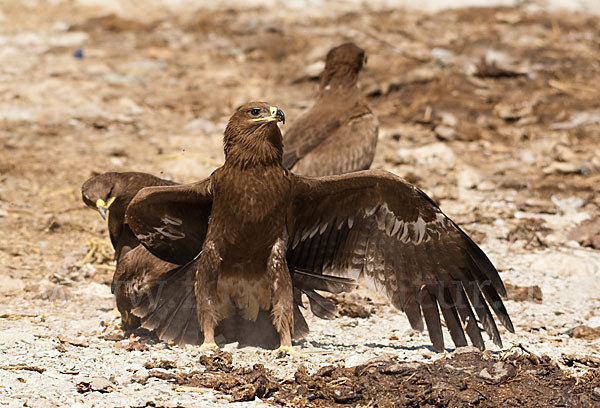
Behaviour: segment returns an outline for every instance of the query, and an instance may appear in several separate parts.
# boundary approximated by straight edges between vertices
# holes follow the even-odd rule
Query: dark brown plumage
[[[150,186],[167,186],[177,184],[171,181],[158,178],[149,174],[136,172],[108,172],[89,178],[82,186],[82,199],[88,207],[97,209],[105,220],[108,214],[108,227],[111,242],[115,251],[116,268],[111,287],[112,292],[116,298],[117,307],[122,316],[123,328],[129,330],[140,326],[140,319],[131,315],[131,310],[150,288],[154,286],[161,276],[176,266],[161,260],[155,257],[142,247],[127,225],[124,223],[125,211],[131,200],[140,189]]]
[[[144,187],[177,185],[177,183],[155,177],[149,174],[133,172],[110,172],[92,177],[82,185],[82,197],[85,204],[98,210],[104,219],[107,215],[111,241],[115,250],[116,268],[111,287],[126,330],[131,330],[141,326],[156,333],[161,340],[175,342],[179,344],[199,344],[204,340],[196,318],[196,300],[194,292],[195,270],[158,259],[141,245],[124,220],[127,206],[135,194]],[[312,296],[311,309],[316,316],[328,319],[333,318],[335,309],[333,303],[315,292],[315,290],[337,293],[348,290],[354,286],[351,280],[322,276],[314,277],[308,273],[296,272],[292,277],[296,299],[302,292]],[[225,319],[217,328],[216,332],[223,335],[227,341],[237,341],[243,344],[253,344],[271,346],[279,341],[268,316],[262,312],[253,327],[234,313],[229,319]],[[297,314],[295,333],[297,338],[302,338],[309,330],[298,308],[302,303],[296,302],[293,313]],[[169,227],[161,230],[163,234],[169,234]]]
[[[322,74],[318,93],[314,105],[297,119],[284,133],[284,142],[283,165],[296,174],[315,176],[333,175],[368,169],[374,158],[378,132],[378,121],[371,111],[358,85],[358,76],[366,59],[364,51],[352,43],[345,43],[330,50],[326,58],[326,66]]]
[[[250,103],[239,108],[229,121],[224,138],[226,161],[209,178],[193,184],[170,187],[152,187],[141,190],[128,207],[125,219],[140,241],[157,256],[197,271],[195,285],[198,319],[207,343],[212,343],[214,326],[236,306],[245,318],[252,319],[262,310],[269,311],[283,347],[289,347],[296,317],[290,271],[299,271],[315,277],[325,274],[363,279],[388,296],[393,305],[406,313],[413,328],[423,330],[423,316],[434,348],[441,351],[444,347],[440,310],[456,346],[466,346],[465,330],[473,344],[481,349],[485,348],[475,314],[496,345],[502,342],[489,307],[510,332],[514,330],[500,296],[506,292],[496,270],[480,248],[421,191],[394,175],[384,171],[367,171],[331,177],[314,178],[291,175],[282,165],[281,133],[276,123],[284,117],[279,110],[262,103]]]

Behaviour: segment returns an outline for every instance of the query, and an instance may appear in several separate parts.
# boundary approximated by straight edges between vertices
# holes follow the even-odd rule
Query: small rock
[[[541,170],[546,174],[558,173],[563,174],[581,174],[585,172],[584,168],[576,163],[558,162],[554,162],[545,167]]]
[[[68,338],[58,334],[57,338],[60,342],[64,344],[65,343],[75,346],[80,347],[89,347],[89,345],[88,341],[81,337],[75,338]]]
[[[443,112],[437,112],[437,117],[438,115],[441,119],[441,124],[452,128],[456,127],[458,124],[458,120],[455,115],[449,112],[445,112],[441,111]]]
[[[149,350],[149,346],[145,343],[141,343],[131,334],[129,339],[117,342],[114,345],[114,347],[122,349],[129,351],[145,351]]]
[[[181,376],[178,374],[172,373],[164,369],[156,368],[148,371],[148,376],[151,377],[160,379],[168,381],[174,381],[176,382],[181,380]]]
[[[596,217],[591,219],[586,220],[581,223],[569,232],[568,239],[576,241],[583,246],[590,247],[596,249],[600,249],[600,217]]]
[[[450,50],[444,48],[440,48],[436,47],[431,50],[431,57],[444,63],[446,63],[454,57],[454,53]]]
[[[492,182],[488,180],[483,180],[483,181],[479,183],[476,187],[477,190],[480,191],[492,191],[496,189],[496,185]]]
[[[521,67],[516,65],[513,58],[504,52],[491,49],[489,49],[480,59],[472,73],[477,76],[482,78],[489,77],[493,78],[521,76],[522,75],[527,75],[529,70],[527,67]]]
[[[462,347],[458,347],[453,353],[455,355],[471,353],[475,353],[480,354],[481,352],[477,347],[473,346],[466,346]]]
[[[408,373],[413,372],[418,369],[421,365],[418,363],[401,363],[393,362],[383,366],[378,370],[382,374],[401,374],[405,375]]]
[[[349,402],[357,397],[356,393],[351,387],[342,385],[343,386],[338,386],[331,389],[327,390],[333,400],[338,403],[345,403]]]
[[[493,365],[492,371],[487,369],[489,368],[485,368],[479,373],[479,377],[492,381],[497,381],[508,375],[508,371],[503,362],[499,361]]]
[[[600,397],[600,387],[595,387],[593,390],[594,394],[599,397]]]
[[[136,371],[132,377],[131,381],[136,383],[145,384],[149,377],[149,373],[147,369],[143,368],[137,371]]]
[[[370,360],[370,356],[360,355],[361,354],[356,354],[347,358],[345,362],[345,367],[348,368],[353,367],[364,364],[369,360]]]
[[[574,338],[577,338],[587,340],[595,340],[600,338],[600,327],[590,327],[586,325],[582,325],[575,328],[569,331],[569,335]]]
[[[571,120],[566,122],[562,122],[554,123],[551,127],[553,130],[568,129],[574,128],[583,125],[595,124],[600,122],[600,112],[596,111],[591,111],[585,112],[577,112],[571,115]]]
[[[572,162],[577,160],[577,155],[573,151],[573,150],[566,146],[562,144],[558,144],[553,147],[553,153],[556,160],[563,162]]]
[[[481,177],[478,172],[473,169],[468,168],[464,170],[457,174],[457,184],[459,188],[466,189],[472,189],[476,187],[480,183]]]
[[[439,69],[433,69],[429,67],[425,66],[420,66],[406,73],[403,82],[404,84],[417,83],[424,83],[435,80],[437,78],[439,78]],[[390,84],[390,92],[393,88],[398,89],[403,85],[401,84]]]
[[[446,141],[451,140],[455,140],[457,135],[456,130],[453,128],[448,126],[440,125],[434,129],[436,135],[438,139]]]
[[[104,393],[113,391],[114,389],[113,385],[111,381],[103,377],[94,377],[87,379],[80,382],[76,385],[78,392],[83,393],[94,391]]]
[[[534,164],[538,159],[537,155],[535,153],[530,150],[524,149],[523,149],[518,152],[519,160],[526,164]]]
[[[91,379],[90,386],[92,390],[92,391],[107,392],[112,391],[113,389],[113,385],[110,380],[107,379],[103,377],[94,377]]]
[[[1,275],[0,278],[0,293],[6,293],[17,292],[23,290],[25,286],[24,282],[20,279],[15,279],[9,276]]]
[[[552,195],[551,200],[559,209],[565,213],[568,213],[576,211],[580,208],[585,204],[585,200],[581,198],[572,196],[564,198],[560,198],[556,195]]]
[[[598,316],[593,316],[588,319],[587,322],[588,326],[593,327],[600,327],[600,315],[596,315]]]
[[[507,291],[508,298],[509,298],[515,301],[531,301],[537,303],[541,303],[543,299],[542,289],[538,285],[528,286],[520,286],[511,284],[505,282],[505,287]]]

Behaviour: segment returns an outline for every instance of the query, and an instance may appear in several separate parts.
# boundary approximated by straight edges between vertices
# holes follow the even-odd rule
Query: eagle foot
[[[214,351],[212,352],[218,351],[218,347],[216,343],[212,342],[208,342],[210,343],[204,343],[199,347],[199,351],[202,352],[203,352]]]
[[[282,358],[286,356],[297,357],[297,358],[304,357],[304,354],[298,351],[292,346],[280,346],[279,348],[273,351],[273,355],[274,354],[276,358]]]

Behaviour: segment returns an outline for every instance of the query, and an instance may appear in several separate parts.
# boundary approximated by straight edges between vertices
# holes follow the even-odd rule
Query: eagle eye
[[[260,109],[258,108],[253,108],[250,110],[250,114],[253,116],[258,116],[260,113]]]

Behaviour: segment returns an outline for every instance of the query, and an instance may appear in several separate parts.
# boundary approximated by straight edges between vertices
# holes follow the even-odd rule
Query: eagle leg
[[[291,276],[288,269],[286,258],[287,240],[280,238],[273,246],[267,262],[267,269],[268,279],[270,283],[272,314],[273,323],[280,336],[280,349],[290,349],[293,330],[293,293]]]
[[[217,313],[216,306],[218,302],[217,288],[218,274],[221,258],[213,242],[210,241],[205,243],[199,257],[196,271],[195,290],[197,309],[197,318],[204,335],[204,341],[201,346],[201,350],[214,349],[216,345],[214,337],[214,331],[220,319]]]

